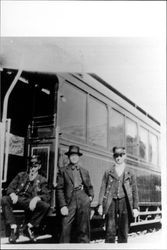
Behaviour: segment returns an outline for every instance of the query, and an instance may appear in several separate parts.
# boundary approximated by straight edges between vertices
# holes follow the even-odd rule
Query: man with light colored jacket
[[[114,243],[116,234],[118,235],[118,243],[126,243],[128,238],[129,225],[132,221],[134,217],[138,216],[138,192],[137,187],[136,178],[132,171],[126,167],[125,160],[126,156],[126,152],[124,147],[113,147],[113,157],[115,162],[112,164],[111,168],[105,171],[102,181],[101,187],[99,195],[99,206],[98,210],[99,214],[105,216],[106,224],[106,236],[105,243]]]

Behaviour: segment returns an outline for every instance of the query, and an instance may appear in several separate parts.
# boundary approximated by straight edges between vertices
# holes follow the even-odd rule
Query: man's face
[[[123,163],[125,161],[126,155],[125,153],[114,153],[114,158],[115,162],[119,165]]]
[[[71,163],[73,164],[77,164],[79,162],[79,158],[80,158],[78,154],[71,154],[69,157]]]
[[[35,174],[38,172],[41,166],[39,163],[33,163],[35,164],[31,164],[30,169],[30,174],[34,175]]]

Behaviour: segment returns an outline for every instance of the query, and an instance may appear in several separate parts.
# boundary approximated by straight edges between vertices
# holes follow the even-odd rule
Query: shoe
[[[33,228],[28,227],[28,224],[23,231],[23,234],[30,239],[31,242],[36,242],[37,240],[35,236]]]
[[[19,237],[19,233],[17,229],[18,228],[11,228],[11,233],[9,237],[9,243],[14,243],[12,244],[16,243],[16,241]]]

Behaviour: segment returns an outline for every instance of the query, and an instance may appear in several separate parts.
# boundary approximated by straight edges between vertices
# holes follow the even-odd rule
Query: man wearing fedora
[[[114,162],[110,169],[106,170],[103,177],[100,191],[99,196],[99,207],[98,211],[100,215],[104,215],[106,220],[106,236],[105,243],[114,243],[116,234],[118,235],[118,243],[125,243],[127,242],[129,226],[133,219],[133,217],[137,217],[139,212],[138,211],[138,193],[137,189],[136,178],[132,170],[128,169],[125,164],[126,152],[124,147],[113,147],[113,156]]]
[[[22,172],[18,173],[16,177],[12,181],[9,185],[7,189],[6,195],[2,197],[2,202],[1,200],[2,207],[2,211],[7,225],[10,226],[10,231],[9,242],[14,244],[19,236],[19,231],[14,214],[13,213],[13,208],[22,209],[25,211],[25,219],[26,223],[24,229],[24,234],[29,237],[32,242],[37,241],[34,234],[34,230],[39,227],[41,221],[47,212],[50,207],[48,203],[50,199],[50,194],[47,186],[47,182],[46,178],[39,174],[38,172],[41,167],[41,161],[37,155],[33,155],[30,159],[29,169],[28,172]]]
[[[87,170],[80,166],[79,161],[82,154],[79,147],[72,144],[69,148],[68,152],[64,153],[68,156],[69,162],[67,166],[60,168],[58,175],[57,184],[57,196],[62,217],[62,230],[60,238],[60,243],[70,243],[71,239],[72,227],[75,222],[76,228],[75,234],[76,238],[75,243],[90,243],[90,204],[93,199],[94,195],[93,186],[92,186],[89,174]]]

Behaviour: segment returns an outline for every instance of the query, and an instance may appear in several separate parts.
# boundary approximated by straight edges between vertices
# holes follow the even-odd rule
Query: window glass
[[[110,147],[110,151],[112,151],[112,148],[115,146],[124,146],[124,116],[120,113],[112,109],[111,111],[110,122],[109,129],[110,137],[109,135],[110,141],[109,143]]]
[[[154,164],[157,164],[158,156],[158,141],[157,136],[153,135],[155,134],[150,133],[149,136],[149,161]]]
[[[86,93],[85,93],[79,89],[71,85],[65,83],[65,84],[62,85],[60,103],[60,121],[61,133],[62,133],[75,136],[82,139],[85,139],[86,135]]]
[[[107,147],[107,109],[105,105],[105,104],[102,103],[91,97],[89,98],[88,117],[88,137],[89,143],[102,146],[105,147]]]
[[[140,126],[139,135],[139,153],[140,157],[144,160],[148,160],[148,131],[145,129],[141,127]]]
[[[137,156],[137,126],[136,122],[133,121],[127,118],[126,121],[126,149],[128,154],[129,152],[129,154]]]

